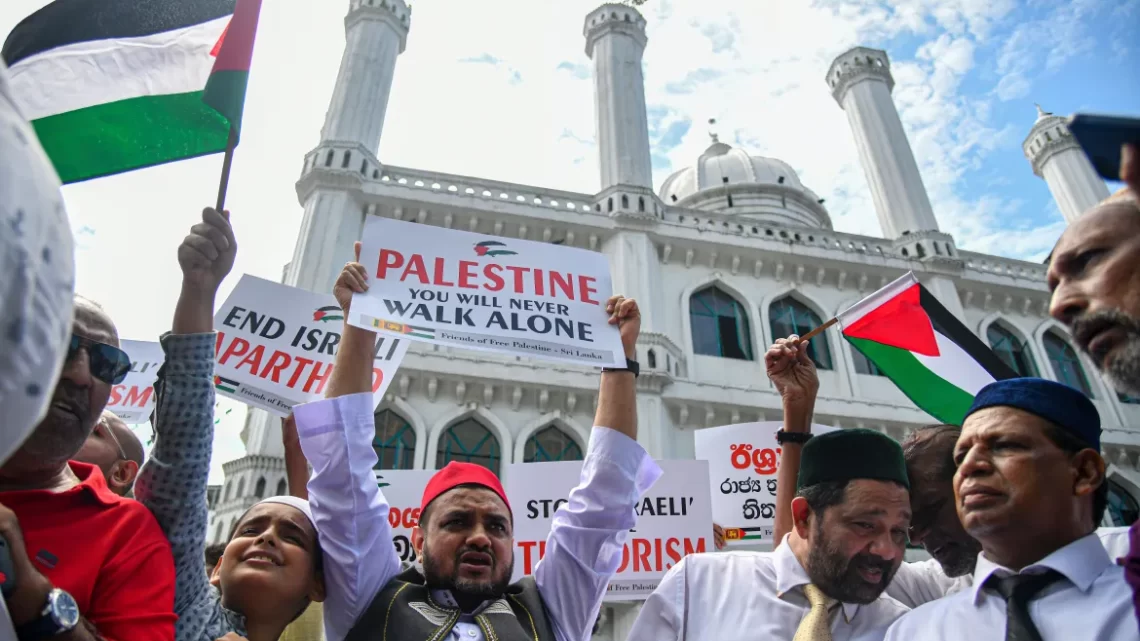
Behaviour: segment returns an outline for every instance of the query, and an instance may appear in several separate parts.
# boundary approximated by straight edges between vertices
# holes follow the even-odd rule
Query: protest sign
[[[712,551],[712,518],[709,497],[707,461],[669,460],[658,462],[664,473],[636,506],[637,524],[624,543],[621,563],[607,590],[606,601],[643,600],[654,590],[665,573],[685,556],[692,553]],[[511,464],[506,469],[506,490],[515,512],[515,568],[513,581],[532,573],[545,552],[554,514],[579,483],[582,461],[561,462]]]
[[[757,422],[731,425],[702,429],[695,432],[695,458],[707,461],[712,499],[712,519],[725,529],[725,540],[728,545],[751,545],[772,540],[776,505],[777,473],[782,449],[776,441],[776,432],[783,427],[782,422]],[[828,426],[812,425],[812,433],[817,435],[837,429]]]
[[[342,311],[332,295],[322,295],[251,276],[247,274],[240,281],[215,316],[217,362],[214,381],[217,392],[282,417],[287,416],[295,405],[321,399],[333,368],[343,318]],[[374,351],[373,392],[378,405],[408,348],[408,341],[388,336],[379,336]]]
[[[374,470],[377,482],[389,504],[389,524],[392,530],[392,542],[402,561],[414,561],[415,553],[411,543],[411,529],[419,524],[420,506],[424,490],[429,480],[437,472],[433,470],[418,470]]]
[[[370,216],[365,223],[360,260],[369,275],[369,291],[354,296],[349,321],[354,325],[422,341],[597,366],[624,366],[625,360],[618,328],[609,324],[604,305],[612,290],[608,259],[601,253],[537,242],[509,239]]]
[[[112,387],[106,409],[114,413],[127,424],[135,424],[147,422],[155,403],[153,387],[159,369],[164,361],[164,353],[159,343],[146,341],[120,340],[120,346],[130,359],[131,369],[122,383]]]

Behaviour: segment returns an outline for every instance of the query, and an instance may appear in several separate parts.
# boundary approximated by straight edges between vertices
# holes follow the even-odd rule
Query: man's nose
[[[479,549],[488,549],[491,545],[491,541],[486,529],[480,525],[472,529],[466,540],[467,546]]]
[[[869,550],[870,553],[886,561],[892,561],[897,557],[903,553],[903,549],[906,545],[899,545],[895,540],[890,530],[884,530],[872,540]]]
[[[1060,322],[1068,326],[1079,316],[1087,312],[1089,305],[1088,299],[1078,287],[1070,284],[1062,284],[1055,289],[1051,297],[1049,311],[1050,315]]]
[[[71,358],[67,360],[61,373],[61,379],[65,379],[78,386],[83,387],[89,387],[92,381],[90,362],[90,356],[86,348],[80,347]]]

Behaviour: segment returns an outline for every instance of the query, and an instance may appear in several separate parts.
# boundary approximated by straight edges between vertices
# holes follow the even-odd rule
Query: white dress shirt
[[[974,582],[973,573],[953,578],[946,576],[936,560],[930,559],[913,563],[903,563],[886,591],[888,595],[911,608],[916,608],[931,601],[971,588]],[[1105,527],[1096,530],[1096,534],[1113,562],[1127,555],[1129,548],[1129,527]]]
[[[801,588],[811,580],[789,547],[786,537],[773,552],[737,551],[689,555],[669,571],[645,603],[628,637],[628,641],[750,641],[761,639],[790,641],[811,607]],[[891,623],[908,611],[905,606],[883,594],[871,604],[863,605],[842,603],[830,610],[833,641],[880,641]]]
[[[327,598],[323,605],[327,641],[342,641],[379,591],[401,571],[401,561],[392,544],[388,503],[376,482],[373,469],[378,459],[372,445],[375,434],[373,395],[362,393],[295,406],[294,415],[302,448],[313,470],[307,489],[325,560],[324,570]],[[535,580],[558,641],[578,641],[589,637],[610,578],[621,564],[624,542],[636,522],[635,505],[661,474],[660,468],[636,441],[608,427],[593,428],[579,484],[554,516],[545,555],[535,569]],[[454,641],[482,641],[483,632],[471,616],[463,616],[448,635]],[[432,591],[442,602],[453,602],[449,594]]]
[[[1123,578],[1123,569],[1113,563],[1096,534],[1089,534],[1023,569],[1022,573],[1037,573],[1051,568],[1064,576],[1029,603],[1029,613],[1044,641],[1140,641],[1140,631],[1133,607],[1132,591]],[[978,558],[973,584],[970,588],[919,607],[898,620],[888,631],[885,641],[946,641],[1003,640],[1005,635],[1007,603],[999,594],[982,586],[991,575],[1007,576],[1015,573],[988,560],[982,553]]]

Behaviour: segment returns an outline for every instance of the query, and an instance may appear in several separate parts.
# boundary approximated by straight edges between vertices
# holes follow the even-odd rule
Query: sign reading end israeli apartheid
[[[126,424],[136,424],[148,421],[155,403],[153,387],[159,369],[164,361],[164,353],[159,343],[147,341],[121,340],[120,346],[130,359],[131,369],[122,383],[112,387],[106,409],[114,413]]]
[[[783,427],[782,422],[758,422],[722,426],[696,430],[695,435],[695,458],[707,461],[712,499],[712,519],[724,529],[726,544],[730,546],[746,546],[773,541],[776,504],[777,478],[782,449],[776,440],[776,432]],[[812,425],[812,433],[817,435],[838,429],[820,425]]]
[[[608,259],[602,253],[536,242],[502,238],[370,216],[364,227],[360,260],[369,275],[369,291],[354,296],[349,320],[353,325],[421,341],[597,366],[624,366],[625,360],[617,326],[608,324],[605,303],[612,291]]]
[[[419,524],[421,502],[426,484],[437,471],[420,469],[406,470],[386,470],[374,470],[377,482],[389,505],[388,521],[392,531],[392,542],[401,561],[415,561],[415,552],[411,542],[413,528]]]
[[[243,276],[214,318],[217,340],[216,347],[215,388],[219,393],[282,417],[287,416],[295,405],[321,399],[331,374],[343,324],[343,312],[332,295],[323,295],[247,275]],[[374,348],[372,388],[378,406],[408,347],[408,341],[380,334]]]
[[[657,586],[664,574],[686,555],[712,551],[712,517],[709,495],[707,462],[696,460],[669,460],[658,462],[664,473],[634,508],[638,521],[623,543],[618,571],[610,582],[605,599],[609,601],[637,600],[646,598]],[[505,473],[506,489],[514,511],[515,545],[515,564],[513,581],[532,573],[546,552],[554,515],[567,501],[572,489],[579,484],[582,461],[510,464]]]

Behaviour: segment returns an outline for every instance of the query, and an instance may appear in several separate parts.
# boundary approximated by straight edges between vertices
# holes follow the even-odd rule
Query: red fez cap
[[[454,488],[465,485],[478,485],[489,489],[497,494],[503,501],[510,512],[510,505],[503,487],[497,476],[487,468],[476,464],[452,461],[432,476],[425,488],[421,504],[421,512],[427,508],[430,503],[441,495]]]

